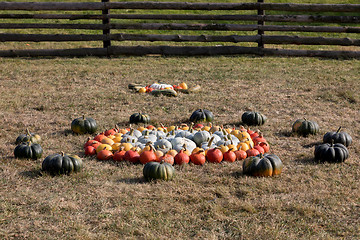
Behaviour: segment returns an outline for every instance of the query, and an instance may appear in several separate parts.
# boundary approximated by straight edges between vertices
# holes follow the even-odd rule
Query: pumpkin
[[[147,181],[156,180],[156,179],[168,181],[173,179],[175,172],[175,170],[173,166],[167,163],[162,161],[163,162],[150,162],[146,163],[143,169],[143,175],[144,177]]]
[[[196,144],[197,146],[201,146],[203,142],[208,142],[211,138],[211,136],[209,132],[207,131],[197,131],[199,132],[195,133],[193,140]]]
[[[165,154],[166,153],[170,150],[172,149],[172,145],[170,141],[160,138],[162,139],[158,139],[154,144],[154,148],[157,150],[158,150],[162,151]]]
[[[228,151],[223,154],[223,160],[227,162],[235,162],[237,158],[236,154],[235,153],[232,149],[229,149]]]
[[[204,165],[206,161],[206,156],[205,158],[204,150],[201,149],[197,151],[192,153],[190,156],[190,160],[193,164],[198,165]]]
[[[315,159],[321,162],[325,162],[325,161],[333,163],[337,163],[344,162],[349,156],[349,152],[347,148],[343,144],[339,143],[326,143],[319,145],[315,146],[315,152],[314,150]]]
[[[113,160],[116,161],[123,161],[124,159],[125,154],[126,152],[122,146],[119,150],[114,153]]]
[[[240,148],[234,152],[236,155],[236,159],[238,160],[242,160],[246,158],[247,158],[247,154],[246,151],[244,151]]]
[[[327,132],[323,137],[323,142],[326,143],[332,143],[332,142],[336,143],[340,143],[347,147],[352,144],[352,138],[348,133],[344,132],[340,132],[341,128],[340,126],[336,132]]]
[[[191,114],[190,118],[190,122],[195,122],[193,123],[202,122],[212,122],[214,118],[212,112],[206,109],[198,109]]]
[[[136,124],[141,123],[148,124],[150,122],[150,118],[147,114],[139,113],[135,113],[131,115],[130,118],[129,122],[131,123],[135,123]]]
[[[257,144],[263,148],[265,153],[269,152],[270,148],[270,145],[266,142],[260,142]]]
[[[181,165],[189,163],[190,159],[189,155],[185,153],[186,149],[185,146],[184,148],[180,150],[176,156],[174,158],[174,162],[179,165]]]
[[[17,158],[24,158],[33,159],[35,160],[41,158],[43,151],[43,150],[39,144],[30,142],[23,142],[16,146],[14,150],[14,156]]]
[[[114,125],[116,126],[112,129],[109,129],[104,132],[105,137],[106,136],[113,135],[116,133],[118,133],[119,129],[117,125]]]
[[[207,151],[206,158],[209,162],[214,163],[220,163],[223,159],[223,152],[218,148],[212,148]]]
[[[271,154],[267,154],[263,155],[261,154],[259,155],[250,157],[244,160],[243,165],[243,173],[248,175],[255,176],[260,176],[264,177],[277,175],[281,173],[283,168],[283,164],[279,157],[277,155]]]
[[[67,174],[79,172],[82,169],[83,165],[82,159],[79,156],[75,155],[68,155],[61,152],[60,154],[58,153],[50,155],[45,158],[42,163],[42,171],[48,172],[49,173],[53,175]]]
[[[196,143],[193,141],[187,138],[179,137],[175,137],[171,142],[172,146],[172,150],[173,149],[179,152],[183,147],[185,144],[187,151],[188,149],[191,153],[196,147]]]
[[[248,112],[243,113],[241,118],[243,123],[250,126],[253,125],[258,126],[262,125],[267,121],[267,117],[264,115],[258,112],[246,111]]]
[[[145,164],[149,162],[153,162],[158,161],[158,156],[155,154],[154,149],[152,146],[152,145],[149,144],[150,149],[148,150],[142,151],[139,157],[140,162],[143,164]]]
[[[312,135],[316,135],[319,131],[319,126],[315,121],[311,121],[304,118],[305,119],[299,119],[294,122],[292,126],[292,132],[293,132],[306,137],[307,136],[311,134]]]
[[[101,150],[102,151],[97,152],[97,159],[100,160],[109,160],[113,158],[113,154],[112,151],[105,148]]]
[[[174,163],[174,156],[171,156],[173,155],[167,153],[167,154],[164,155],[159,158],[160,163],[162,161],[163,161],[171,165],[175,164]]]
[[[250,149],[246,150],[246,153],[248,157],[252,156],[256,156],[260,154],[259,150],[253,147],[255,146],[251,145]]]
[[[16,139],[15,144],[17,144],[17,145],[23,142],[26,142],[31,141],[33,143],[39,143],[41,142],[41,138],[38,134],[32,133],[30,133],[29,129],[26,129],[26,134],[20,134]]]
[[[140,155],[137,151],[129,150],[124,154],[124,160],[134,163],[138,163],[140,159]]]
[[[96,149],[96,153],[100,152],[100,151],[105,149],[111,151],[112,151],[112,147],[110,145],[106,144],[100,144]]]
[[[96,150],[95,147],[94,147],[90,145],[88,146],[86,146],[84,150],[85,154],[85,155],[89,156],[94,155],[96,154]]]
[[[95,120],[93,118],[82,116],[82,117],[74,119],[71,124],[71,129],[74,133],[83,134],[87,133],[91,134],[96,132],[97,128],[97,124]]]

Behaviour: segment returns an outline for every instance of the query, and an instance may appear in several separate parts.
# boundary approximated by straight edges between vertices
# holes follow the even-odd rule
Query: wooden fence
[[[360,58],[360,41],[359,37],[360,29],[360,4],[303,4],[281,3],[266,3],[262,0],[252,3],[199,3],[177,2],[112,2],[106,0],[99,2],[0,2],[0,42],[4,42],[0,51],[0,57],[33,56],[90,56],[141,55],[151,54],[172,55],[229,55],[242,54],[329,57],[333,58],[344,57]],[[36,49],[4,49],[7,42],[100,42],[101,46],[91,47]],[[56,33],[38,33],[43,29]],[[310,48],[294,49],[298,46],[310,46]],[[329,47],[326,51],[320,48]],[[95,32],[90,35],[87,31]]]

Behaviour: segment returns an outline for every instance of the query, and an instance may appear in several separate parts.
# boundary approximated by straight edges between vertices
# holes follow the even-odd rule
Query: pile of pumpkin
[[[192,114],[189,121],[198,122],[210,122],[205,125],[201,123],[191,124],[189,127],[186,123],[179,126],[163,126],[155,127],[151,125],[138,126],[137,128],[130,127],[125,129],[113,128],[96,135],[94,138],[89,138],[84,145],[84,149],[85,155],[94,155],[100,160],[128,161],[134,163],[146,164],[150,162],[163,162],[172,165],[176,164],[179,165],[191,163],[195,165],[202,165],[206,162],[215,163],[219,163],[223,161],[232,162],[239,160],[247,159],[244,163],[244,173],[256,176],[271,176],[280,174],[283,166],[280,159],[276,156],[272,154],[268,154],[270,147],[267,141],[260,131],[253,131],[248,128],[241,127],[238,129],[212,125],[213,116],[211,112],[204,109],[199,109]],[[149,116],[145,114],[137,113],[130,116],[130,123],[141,123],[148,124],[150,120]],[[251,165],[257,165],[257,169]]]
[[[212,124],[213,116],[210,111],[203,109],[198,109],[190,116],[190,122],[196,123],[189,126],[185,123],[178,126],[162,126],[155,127],[149,124],[150,118],[147,114],[136,113],[130,116],[130,123],[137,124],[137,128],[132,127],[120,129],[116,126],[88,139],[84,145],[85,155],[94,155],[100,160],[126,161],[144,164],[143,174],[146,179],[159,179],[170,180],[174,175],[174,164],[181,165],[191,163],[195,165],[202,165],[206,162],[219,163],[223,161],[232,162],[243,159],[243,173],[254,176],[273,176],[281,173],[283,165],[279,157],[273,154],[268,154],[270,146],[260,131],[253,131],[248,128],[226,128]],[[323,137],[323,144],[315,146],[315,160],[333,162],[343,162],[350,156],[347,148],[352,142],[351,136],[339,128],[337,132],[327,132]],[[54,174],[67,174],[80,171],[82,164],[81,158],[75,155],[68,155],[61,152],[47,156],[42,163],[42,170]],[[27,130],[27,132],[17,137],[14,152],[15,158],[40,159],[43,151],[40,145],[41,137]],[[93,134],[97,132],[97,125],[95,119],[82,117],[72,120],[71,127],[72,131],[79,134]],[[314,135],[319,132],[319,126],[316,122],[298,118],[292,126],[292,132],[303,136]],[[265,124],[267,118],[259,112],[245,112],[242,116],[242,122],[248,126]],[[140,127],[140,123],[145,124]]]

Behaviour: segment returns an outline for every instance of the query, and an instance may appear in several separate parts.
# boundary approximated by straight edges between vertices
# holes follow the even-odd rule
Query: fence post
[[[262,39],[264,38],[262,38],[264,34],[264,31],[262,29],[258,29],[258,35],[260,35],[260,39],[258,43],[258,48],[264,48],[264,45]],[[261,4],[262,3],[264,3],[264,0],[258,0],[259,5],[258,12],[257,11],[258,16],[262,16],[261,17],[265,14],[265,11],[262,9]],[[261,19],[261,20],[258,21],[258,27],[259,25],[263,26],[264,25],[264,21],[262,17]]]
[[[105,8],[102,11],[103,18],[102,23],[104,25],[108,25],[110,22],[110,20],[108,16],[109,12],[109,9]],[[107,48],[111,46],[111,42],[110,39],[107,38],[106,40],[103,40],[103,48]],[[103,30],[103,34],[104,36],[108,36],[110,33],[110,28],[104,28]],[[105,2],[109,2],[111,0],[100,0],[105,3]]]

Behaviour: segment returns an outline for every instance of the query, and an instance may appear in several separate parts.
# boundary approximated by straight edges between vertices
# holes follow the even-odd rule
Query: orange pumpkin
[[[159,160],[157,156],[154,152],[153,146],[149,145],[150,146],[150,150],[146,150],[144,151],[140,154],[140,158],[139,159],[142,164],[145,164],[149,162],[155,162]]]
[[[193,152],[190,156],[190,160],[193,164],[198,165],[204,165],[206,161],[205,155],[204,154],[204,150],[200,150],[196,152]]]
[[[97,159],[102,160],[108,160],[112,158],[113,157],[113,153],[109,150],[105,149],[102,150],[97,153]]]

